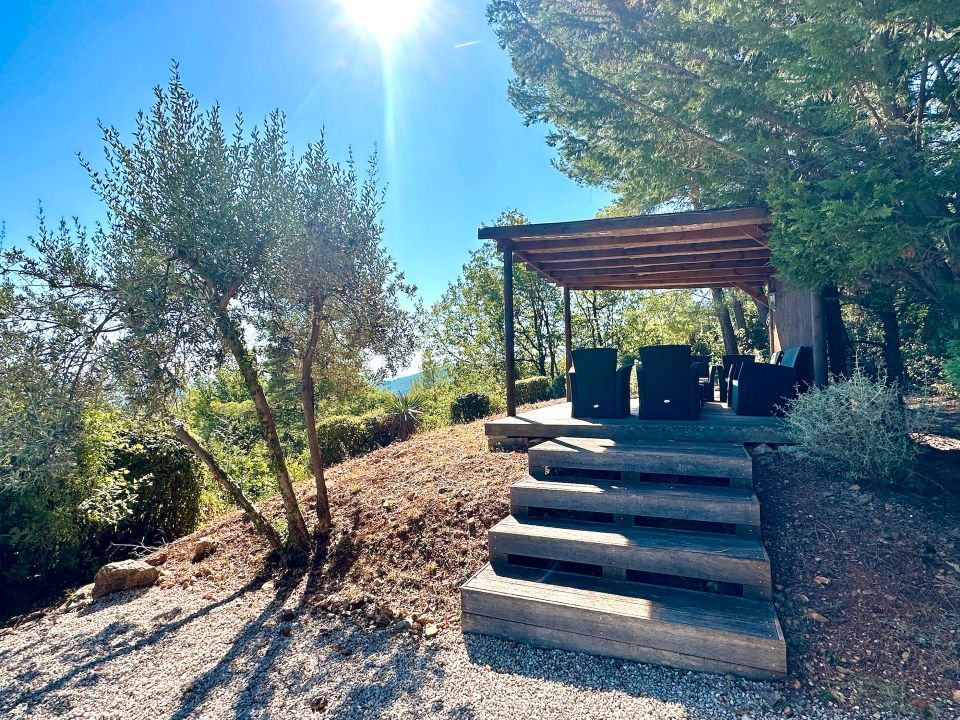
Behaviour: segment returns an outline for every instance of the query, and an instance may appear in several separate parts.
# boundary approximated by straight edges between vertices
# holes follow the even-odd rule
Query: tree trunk
[[[892,385],[903,385],[906,381],[905,370],[900,346],[901,342],[899,324],[895,308],[891,303],[882,310],[877,312],[882,324],[884,337],[883,346],[884,357],[887,374],[887,381]]]
[[[724,292],[722,288],[711,288],[714,311],[720,325],[724,347],[724,354],[731,355],[738,354],[736,337],[731,320],[730,315],[725,302]]]
[[[738,329],[742,331],[745,337],[747,335],[748,329],[743,306],[741,301],[736,291],[731,291],[731,305],[735,322]]]
[[[317,519],[316,532],[322,536],[328,535],[332,525],[328,494],[325,481],[324,466],[317,433],[316,422],[313,368],[320,331],[320,320],[319,303],[315,301],[310,334],[306,348],[302,358],[301,375],[301,398],[308,443],[311,472],[314,478],[316,487],[316,500],[315,504]]]
[[[261,427],[261,432],[266,444],[271,467],[276,477],[283,504],[291,544],[296,550],[306,553],[310,548],[310,537],[292,484],[277,430],[275,418],[259,379],[259,374],[252,357],[243,341],[240,330],[226,312],[215,307],[217,328],[225,348],[234,357],[255,407]]]
[[[253,504],[244,494],[240,486],[232,482],[210,453],[186,429],[182,424],[172,419],[168,419],[167,423],[171,428],[178,440],[190,450],[207,468],[215,480],[227,493],[234,502],[240,507],[259,533],[265,537],[274,549],[282,548],[282,539],[280,535],[269,521]]]
[[[835,381],[848,376],[847,356],[849,344],[849,337],[843,322],[838,288],[834,286],[825,286],[822,292],[822,297],[830,374]]]

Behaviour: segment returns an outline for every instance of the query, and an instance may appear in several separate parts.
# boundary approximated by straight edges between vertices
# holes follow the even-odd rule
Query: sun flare
[[[338,0],[346,17],[359,29],[374,36],[382,47],[389,48],[401,37],[414,31],[419,23],[423,19],[430,0]]]

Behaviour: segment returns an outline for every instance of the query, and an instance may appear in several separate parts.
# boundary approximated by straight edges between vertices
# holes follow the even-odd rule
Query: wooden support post
[[[826,338],[823,319],[823,306],[821,292],[810,292],[811,329],[813,338],[813,353],[814,379],[817,385],[821,387],[825,386],[827,382],[827,357]]]
[[[505,240],[503,244],[504,292],[504,331],[505,353],[505,377],[507,416],[516,416],[515,361],[514,318],[513,301],[513,240]]]
[[[572,401],[572,390],[569,372],[572,365],[572,335],[570,293],[570,289],[564,286],[563,291],[564,336],[565,346],[565,375],[566,399],[568,402]]]

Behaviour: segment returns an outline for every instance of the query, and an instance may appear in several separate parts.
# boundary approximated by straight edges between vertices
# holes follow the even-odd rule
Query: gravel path
[[[274,589],[271,582],[266,587],[237,588],[203,596],[194,589],[177,587],[117,593],[82,610],[55,615],[0,637],[0,718],[23,718],[240,718],[461,718],[465,719],[614,718],[680,720],[803,717],[861,717],[856,714],[833,714],[825,708],[785,710],[785,700],[771,708],[777,686],[554,651],[546,651],[449,630],[426,642],[397,627],[373,630],[330,615],[299,611],[300,589]]]

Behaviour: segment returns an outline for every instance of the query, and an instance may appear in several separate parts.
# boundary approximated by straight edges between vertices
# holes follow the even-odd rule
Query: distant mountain
[[[399,394],[405,394],[409,392],[414,381],[421,377],[422,373],[418,372],[417,373],[387,380],[380,384],[380,388],[392,392]]]

